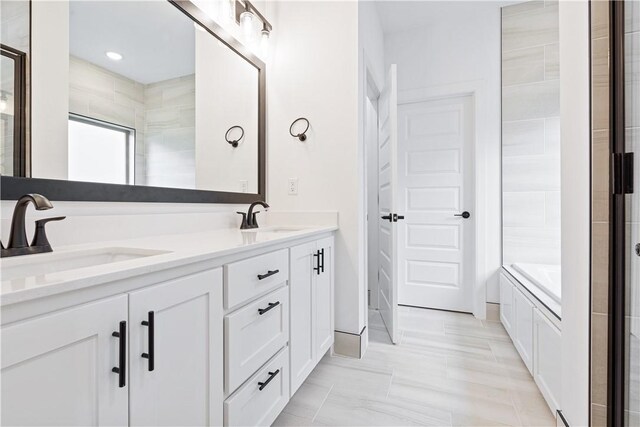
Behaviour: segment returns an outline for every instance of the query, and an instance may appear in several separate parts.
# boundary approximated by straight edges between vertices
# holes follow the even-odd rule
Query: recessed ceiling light
[[[110,59],[115,61],[119,61],[123,59],[123,56],[117,52],[109,51],[107,53],[106,51],[106,56]]]

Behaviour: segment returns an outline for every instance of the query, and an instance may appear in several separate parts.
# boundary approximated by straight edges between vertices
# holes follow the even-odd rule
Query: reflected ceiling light
[[[0,100],[0,112],[2,112],[6,111],[8,105],[7,104],[7,99],[3,96]]]
[[[239,26],[244,37],[244,43],[252,50],[257,50],[255,53],[264,58],[267,56],[268,46],[268,40],[273,26],[268,21],[252,3],[248,0],[235,0],[236,21]],[[262,24],[262,29],[259,34],[256,30],[254,22],[256,20]]]
[[[123,56],[117,52],[109,51],[105,53],[108,58],[115,61],[119,61],[123,59]]]

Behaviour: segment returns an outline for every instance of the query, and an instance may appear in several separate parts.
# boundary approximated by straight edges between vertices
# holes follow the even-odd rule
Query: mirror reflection
[[[68,109],[65,138],[52,138],[47,144],[60,144],[54,152],[67,152],[67,164],[42,161],[52,147],[41,150],[42,141],[33,141],[31,177],[58,178],[80,181],[251,193],[258,193],[258,154],[259,70],[225,45],[169,2],[129,1],[74,1],[68,3]],[[227,137],[239,140],[233,145],[226,141],[227,130],[235,126],[242,127],[243,135],[233,129]],[[46,99],[47,93],[34,93],[34,103]],[[38,28],[33,28],[33,37],[37,37]]]

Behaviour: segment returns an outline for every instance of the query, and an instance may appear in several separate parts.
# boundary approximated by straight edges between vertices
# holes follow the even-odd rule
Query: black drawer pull
[[[317,275],[320,275],[321,271],[321,266],[320,255],[321,253],[318,249],[315,254],[312,255],[316,258],[316,267],[313,267],[313,270],[316,271]]]
[[[274,372],[269,372],[269,377],[266,381],[262,382],[258,382],[260,392],[261,391],[277,376],[277,375],[280,371],[279,369]]]
[[[258,309],[259,315],[262,315],[280,304],[280,302],[278,301],[274,303],[269,303],[267,308],[262,309]]]
[[[144,326],[148,326],[148,347],[149,345],[148,353],[142,353],[140,357],[148,359],[148,371],[154,371],[154,362],[155,358],[154,349],[154,329],[155,324],[154,319],[154,311],[148,311],[148,321],[143,321],[140,323]]]
[[[324,249],[323,247],[320,251],[321,259],[321,264],[320,269],[321,267],[321,272],[324,273],[325,262]]]
[[[264,279],[279,273],[279,269],[275,269],[277,270],[268,270],[267,274],[257,275],[257,279],[262,280]]]
[[[112,372],[117,373],[119,377],[119,387],[121,388],[126,386],[126,353],[127,355],[126,344],[127,340],[126,335],[126,321],[121,321],[119,324],[119,331],[113,332],[111,336],[119,338],[119,367],[112,367]]]

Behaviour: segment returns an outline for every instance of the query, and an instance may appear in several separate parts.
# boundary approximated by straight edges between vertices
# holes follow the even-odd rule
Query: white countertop
[[[240,253],[245,251],[263,248],[297,239],[304,238],[337,230],[337,225],[300,227],[284,230],[288,226],[276,227],[267,227],[253,231],[241,231],[237,229],[223,229],[191,234],[168,235],[55,248],[53,253],[30,255],[0,259],[0,277],[4,268],[12,268],[17,265],[46,260],[56,261],[56,256],[61,257],[72,252],[85,251],[107,248],[129,248],[167,252],[161,254],[80,268],[1,281],[0,305],[3,306],[107,283],[174,267]],[[277,233],[269,230],[280,229]]]

